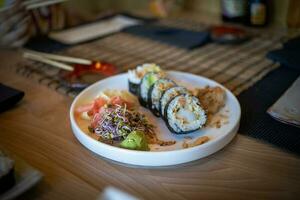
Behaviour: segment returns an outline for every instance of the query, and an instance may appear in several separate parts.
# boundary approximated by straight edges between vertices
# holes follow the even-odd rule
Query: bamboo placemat
[[[95,60],[104,60],[112,63],[119,67],[120,72],[126,72],[128,69],[133,68],[142,63],[156,63],[166,70],[177,70],[201,75],[217,81],[225,86],[237,95],[255,83],[268,73],[280,65],[265,58],[265,54],[271,50],[280,47],[284,35],[280,33],[265,32],[257,34],[253,38],[248,41],[238,45],[223,45],[214,43],[210,43],[200,48],[189,50],[176,47],[127,33],[120,32],[116,34],[94,41],[69,48],[58,53]],[[45,84],[61,92],[68,94],[75,97],[78,92],[66,87],[62,85],[57,77],[59,70],[37,63],[27,61],[26,64],[19,67],[18,72],[37,80],[41,83]],[[168,26],[177,27],[199,31],[206,29],[207,25],[189,21],[185,23],[183,20],[165,20],[157,22],[158,24]]]

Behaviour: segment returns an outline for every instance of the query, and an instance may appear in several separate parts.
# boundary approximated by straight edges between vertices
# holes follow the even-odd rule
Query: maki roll
[[[154,64],[145,64],[137,66],[137,68],[132,70],[128,70],[128,79],[129,91],[135,95],[138,95],[139,86],[141,82],[141,80],[144,76],[146,73],[151,72],[157,72],[161,71],[161,69],[158,65]]]
[[[148,97],[148,105],[153,114],[157,116],[161,116],[160,115],[159,111],[160,99],[164,91],[176,85],[177,84],[173,81],[172,80],[163,78],[158,80],[153,84],[149,90]]]
[[[14,160],[13,160],[6,156],[0,151],[0,194],[3,193],[13,187],[15,183],[14,166]]]
[[[146,74],[145,74],[141,81],[139,89],[139,100],[141,105],[145,107],[148,107],[148,96],[149,90],[154,83],[161,78],[163,78],[164,74],[162,73],[150,72]]]
[[[188,94],[180,94],[172,99],[167,105],[165,109],[165,113],[166,123],[170,131],[176,134],[183,134],[192,132],[201,128],[202,128],[206,121],[206,115],[204,109],[202,108],[198,98],[192,95]]]
[[[159,110],[160,114],[164,119],[165,113],[165,108],[169,101],[176,96],[180,94],[185,94],[190,92],[185,88],[180,86],[174,86],[176,87],[172,87],[164,91],[160,99],[159,104]]]

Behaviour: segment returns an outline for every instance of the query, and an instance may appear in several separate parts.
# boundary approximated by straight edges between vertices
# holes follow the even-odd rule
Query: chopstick
[[[92,61],[90,60],[79,58],[71,57],[67,56],[63,56],[59,55],[46,53],[38,52],[30,50],[25,50],[25,53],[35,55],[46,58],[58,61],[62,61],[63,62],[79,64],[88,65],[92,64]]]
[[[40,56],[36,54],[32,54],[28,52],[25,52],[23,55],[24,58],[27,58],[32,60],[41,62],[47,64],[51,65],[51,66],[55,67],[69,71],[73,71],[75,69],[72,66],[62,63],[51,60],[42,56]]]

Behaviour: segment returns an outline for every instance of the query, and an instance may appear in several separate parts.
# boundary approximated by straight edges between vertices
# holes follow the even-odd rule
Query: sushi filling
[[[178,96],[171,100],[166,109],[167,109],[167,122],[170,127],[175,133],[179,133],[190,132],[199,129],[204,125],[206,121],[206,117],[205,112],[200,105],[200,104],[197,98],[193,96],[187,94],[183,94]]]
[[[151,72],[157,72],[161,71],[160,67],[158,65],[154,64],[142,64],[144,65],[137,66],[137,68],[133,70],[128,70],[128,78],[130,83],[136,84],[140,84],[141,80],[144,76],[146,73]]]
[[[146,73],[151,72],[157,72],[161,71],[160,67],[158,65],[154,64],[142,64],[144,65],[137,66],[137,68],[133,70],[128,70],[128,79],[129,91],[134,94],[137,95],[138,95],[139,91],[139,86],[141,82],[142,79]]]
[[[144,76],[140,85],[139,96],[139,98],[142,104],[143,105],[147,106],[148,95],[150,87],[158,80],[163,77],[161,73],[157,73],[151,72],[149,73],[148,73]]]
[[[188,91],[186,88],[178,86],[170,88],[164,92],[160,100],[159,105],[160,103],[159,108],[161,116],[165,116],[165,108],[169,101],[176,96],[180,94],[184,94],[189,92]]]

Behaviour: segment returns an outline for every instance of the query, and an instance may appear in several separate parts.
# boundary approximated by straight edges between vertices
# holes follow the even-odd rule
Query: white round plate
[[[128,164],[144,166],[164,166],[180,164],[196,160],[207,156],[214,153],[222,148],[230,142],[236,134],[238,129],[241,112],[239,103],[233,94],[221,85],[216,82],[206,78],[192,74],[174,71],[168,71],[167,74],[169,78],[173,80],[179,85],[192,89],[199,87],[210,86],[219,86],[226,90],[226,106],[219,112],[224,112],[228,117],[228,123],[223,125],[219,128],[204,128],[189,134],[180,135],[172,134],[167,128],[163,120],[152,115],[149,110],[142,108],[140,109],[156,127],[157,134],[160,139],[167,140],[176,140],[176,145],[161,147],[157,145],[153,145],[150,147],[151,151],[140,151],[124,149],[119,147],[109,145],[98,141],[92,137],[90,133],[88,133],[87,126],[83,126],[80,120],[75,120],[74,112],[76,107],[92,102],[94,98],[98,95],[100,91],[108,89],[113,89],[128,90],[128,83],[127,74],[122,74],[107,78],[96,83],[90,86],[83,91],[76,97],[71,106],[70,113],[71,126],[75,136],[85,147],[99,155],[112,160]],[[189,148],[183,148],[182,145],[187,136],[194,138],[190,141],[196,140],[199,136],[207,136],[211,139],[204,144]]]

